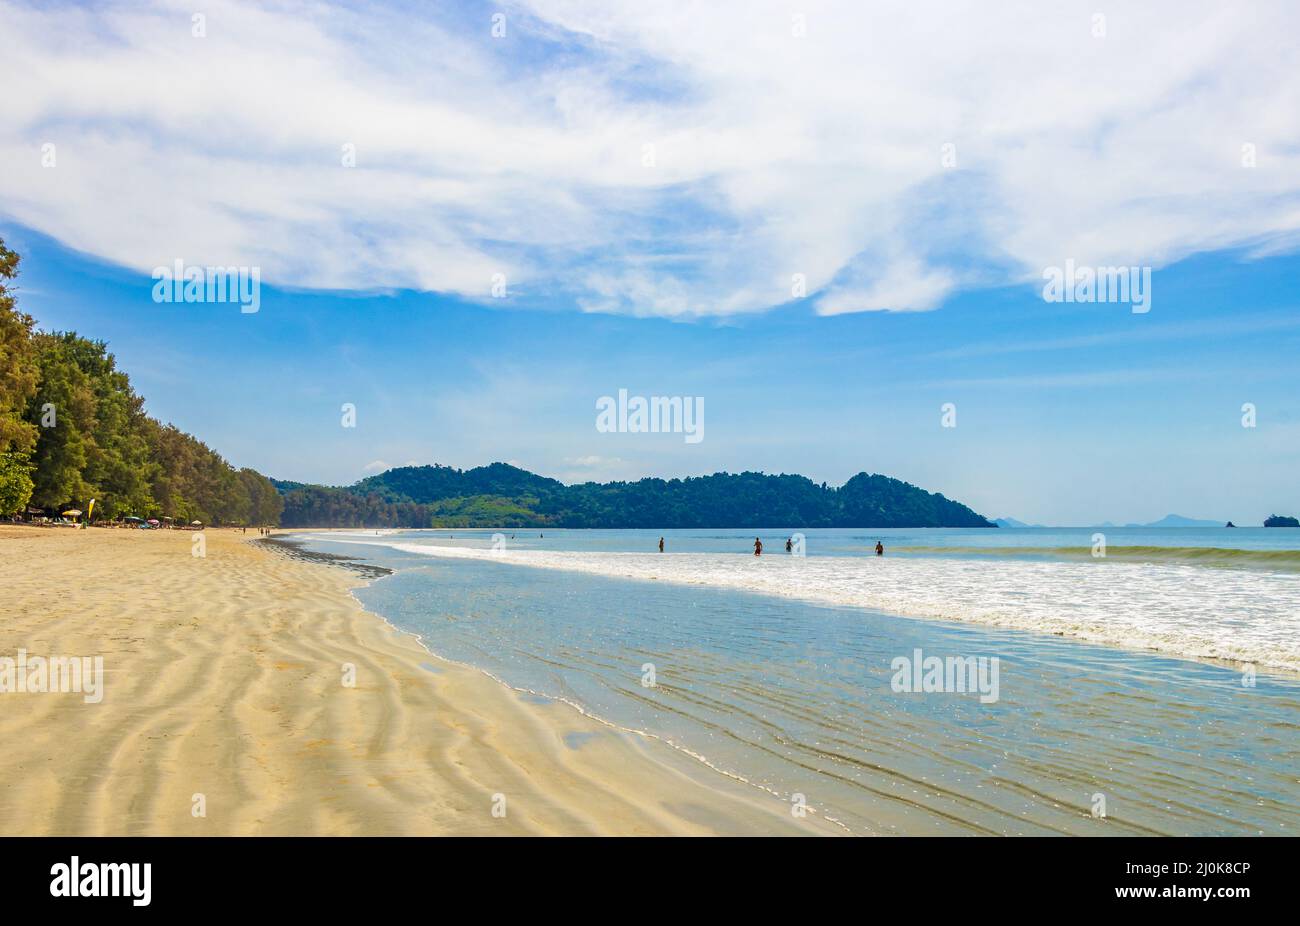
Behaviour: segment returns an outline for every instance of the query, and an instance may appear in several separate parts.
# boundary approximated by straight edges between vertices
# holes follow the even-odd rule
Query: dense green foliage
[[[35,427],[22,418],[27,402],[36,390],[39,373],[32,341],[33,319],[17,310],[11,282],[17,275],[18,255],[0,243],[0,451],[13,449],[19,452],[29,451],[36,437]]]
[[[344,488],[275,483],[285,495],[284,526],[443,527],[695,528],[828,527],[993,527],[991,523],[962,504],[889,477],[860,473],[838,490],[797,475],[769,475],[751,472],[668,480],[647,478],[636,482],[565,484],[501,463],[462,471],[444,466],[401,467]]]
[[[33,319],[17,310],[11,281],[16,277],[19,258],[0,241],[0,515],[20,510],[27,504],[32,488],[28,454],[36,441],[36,428],[24,418],[29,399],[36,391],[39,374],[32,337]]]
[[[89,340],[71,332],[46,333],[34,330],[32,318],[17,311],[11,285],[19,259],[0,242],[0,515],[9,515],[31,506],[53,513],[72,505],[84,511],[93,497],[96,518],[168,516],[185,523],[196,519],[206,524],[277,524],[282,504],[281,496],[267,478],[249,469],[235,470],[220,455],[192,436],[152,419],[104,342]]]
[[[14,512],[21,511],[30,499],[34,485],[30,477],[31,466],[25,454],[7,452],[0,454],[0,512]]]

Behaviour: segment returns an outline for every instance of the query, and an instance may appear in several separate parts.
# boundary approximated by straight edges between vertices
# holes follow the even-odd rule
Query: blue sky
[[[25,255],[20,302],[46,328],[72,329],[106,339],[155,415],[196,433],[235,462],[284,478],[347,484],[386,464],[441,462],[465,467],[501,459],[568,481],[750,470],[798,472],[836,485],[860,470],[886,472],[965,501],[983,512],[1048,523],[1153,520],[1170,512],[1255,523],[1271,512],[1297,508],[1300,420],[1295,362],[1300,353],[1300,317],[1293,294],[1300,263],[1294,255],[1246,261],[1233,252],[1192,258],[1157,273],[1151,312],[1134,315],[1126,305],[1046,305],[1036,284],[966,293],[932,312],[817,316],[805,302],[735,319],[682,321],[481,306],[434,294],[357,295],[286,292],[264,286],[260,312],[242,315],[235,305],[156,305],[150,278],[86,258],[26,229],[7,226],[2,236]],[[705,397],[705,440],[691,446],[678,435],[597,433],[595,399],[623,388],[641,394]],[[1242,403],[1257,405],[1257,428],[1241,427]],[[344,402],[357,406],[357,428],[339,426]],[[957,406],[957,427],[941,428],[941,405]]]
[[[1300,418],[1295,373],[1300,236],[1300,81],[1291,46],[1300,15],[1290,4],[1152,2],[1099,15],[1091,2],[1013,5],[807,2],[663,3],[527,0],[489,4],[207,3],[202,17],[174,0],[48,5],[0,0],[0,31],[11,38],[0,64],[0,234],[25,256],[21,303],[46,326],[106,338],[156,415],[198,435],[233,460],[279,477],[345,484],[390,464],[512,462],[567,481],[749,470],[799,472],[837,485],[860,470],[888,473],[962,500],[985,514],[1046,523],[1152,521],[1170,512],[1249,523],[1299,509]],[[153,303],[150,271],[177,261],[260,268],[262,309]],[[595,399],[618,392],[705,397],[705,440],[595,430]],[[1153,268],[1152,311],[1134,315],[1125,304],[1044,302],[1042,274],[1066,264]],[[358,427],[339,427],[342,403],[357,405]],[[957,427],[940,428],[941,405],[956,404]],[[1244,402],[1257,406],[1258,427],[1240,426]]]

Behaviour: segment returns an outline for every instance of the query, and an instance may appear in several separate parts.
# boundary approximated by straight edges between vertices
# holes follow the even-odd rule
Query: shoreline
[[[777,795],[815,794],[819,807],[857,833],[1107,835],[1275,833],[1294,825],[1275,797],[1295,792],[1276,738],[1244,745],[1252,730],[1284,728],[1298,693],[1293,683],[1261,674],[1258,691],[1234,668],[1038,633],[834,607],[759,594],[732,595],[732,588],[662,581],[669,564],[698,554],[650,555],[660,582],[627,575],[638,554],[604,554],[621,566],[582,577],[579,570],[526,569],[529,552],[506,561],[477,549],[482,565],[423,567],[418,556],[369,554],[360,546],[341,550],[397,570],[389,580],[355,592],[368,608],[437,643],[438,651],[521,690],[569,699],[623,729],[654,730],[664,741]],[[986,707],[947,697],[911,698],[892,685],[884,666],[919,649],[931,654],[996,653],[1004,666],[1002,696]],[[628,678],[643,658],[661,668],[668,683],[649,699]],[[1125,805],[1099,823],[1087,801],[1098,792],[1125,794]],[[745,573],[759,564],[740,554]],[[1028,736],[1019,720],[1037,718]]]
[[[662,735],[645,730],[628,727],[594,713],[575,701],[513,684],[485,668],[448,657],[430,648],[419,632],[401,628],[382,615],[368,610],[396,634],[410,637],[432,657],[443,663],[483,676],[494,683],[535,703],[551,703],[564,706],[584,719],[616,732],[648,743],[652,742],[699,766],[688,770],[688,777],[716,775],[758,791],[773,799],[783,802],[788,798],[779,792],[716,765],[705,756]],[[819,819],[841,830],[843,834],[853,834],[852,828],[822,812]],[[818,814],[816,808],[807,808],[807,813]],[[355,600],[355,591],[358,586],[353,586],[351,593]],[[365,583],[384,576],[372,576]],[[364,604],[357,600],[358,606],[365,610]],[[394,574],[394,570],[385,570],[388,575]]]
[[[1206,604],[1198,598],[1164,599],[1163,625],[1146,625],[1125,620],[1133,602],[1127,586],[1111,579],[1142,578],[1150,601],[1150,583],[1158,577],[1165,592],[1204,571],[1206,575],[1229,575],[1241,581],[1269,583],[1272,594],[1281,601],[1300,577],[1288,572],[1212,569],[1189,563],[1152,564],[1138,561],[1097,564],[1091,561],[997,560],[998,565],[1017,568],[1036,594],[1036,606],[1028,609],[1025,597],[1005,581],[1005,570],[994,577],[983,569],[995,560],[911,556],[884,559],[825,556],[801,558],[763,557],[764,563],[747,554],[694,552],[666,554],[567,550],[515,550],[493,553],[454,544],[413,544],[391,537],[352,536],[323,532],[316,534],[322,541],[388,548],[437,558],[499,561],[514,566],[737,591],[831,607],[848,607],[909,619],[1006,630],[1068,639],[1084,644],[1234,669],[1250,664],[1258,672],[1290,679],[1300,678],[1300,650],[1276,650],[1276,640],[1235,635],[1229,638],[1209,638],[1198,616]],[[1263,586],[1218,593],[1224,613],[1259,604]],[[935,595],[934,573],[944,569],[944,587],[954,591]]]
[[[376,577],[357,573],[356,564],[307,559],[235,531],[208,528],[206,557],[191,557],[191,534],[2,527],[0,565],[9,593],[0,605],[0,654],[104,656],[103,700],[89,705],[76,693],[3,693],[24,708],[0,713],[0,732],[8,745],[0,770],[9,784],[0,796],[0,831],[7,835],[460,834],[830,834],[841,831],[815,814],[795,819],[786,803],[703,767],[664,743],[614,729],[559,702],[539,703],[481,671],[442,658],[356,601],[352,590]],[[341,680],[349,664],[356,673],[352,688]]]
[[[305,550],[302,542],[289,536],[272,536],[258,536],[247,542],[265,547],[277,553],[302,562],[334,566],[349,570],[367,579],[379,578],[392,574],[393,570],[364,562],[357,558],[344,555]]]

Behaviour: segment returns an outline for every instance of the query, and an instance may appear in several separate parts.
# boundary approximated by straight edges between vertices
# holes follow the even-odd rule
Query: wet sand
[[[193,532],[0,527],[0,656],[103,656],[103,699],[90,704],[77,692],[1,693],[0,834],[181,834],[810,834],[839,832],[814,815],[796,819],[785,802],[708,770],[663,744],[610,728],[560,703],[538,703],[472,669],[442,660],[359,605],[349,590],[368,580],[345,563],[310,562],[257,543],[254,532],[205,530],[206,556],[192,556]]]

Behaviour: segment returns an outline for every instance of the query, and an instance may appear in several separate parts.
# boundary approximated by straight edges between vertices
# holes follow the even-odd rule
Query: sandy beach
[[[663,744],[605,726],[562,703],[534,700],[474,670],[433,657],[417,640],[363,610],[349,590],[366,580],[342,567],[305,562],[253,542],[256,534],[206,530],[206,556],[191,555],[191,532],[0,527],[0,656],[103,656],[103,698],[90,704],[80,692],[1,693],[0,835],[454,834],[812,834],[838,831],[814,815],[796,819],[785,802],[709,770]],[[355,685],[344,684],[348,665],[355,666]]]

